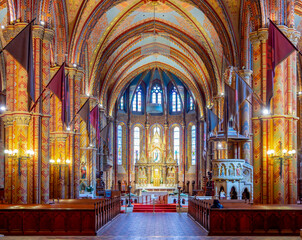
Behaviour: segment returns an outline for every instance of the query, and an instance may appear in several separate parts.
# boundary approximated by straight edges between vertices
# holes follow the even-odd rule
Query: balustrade
[[[188,214],[196,221],[207,230],[209,231],[210,229],[210,211],[211,203],[207,201],[202,200],[193,198],[189,198],[188,205]]]

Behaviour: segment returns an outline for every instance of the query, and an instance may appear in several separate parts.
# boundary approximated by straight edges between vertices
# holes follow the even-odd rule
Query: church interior
[[[124,215],[139,216],[145,220],[152,216],[138,215],[150,211],[157,212],[163,219],[171,209],[189,216],[192,220],[180,220],[175,216],[175,223],[186,224],[195,221],[210,235],[241,235],[298,236],[302,227],[302,138],[301,118],[302,112],[302,52],[302,0],[51,0],[28,1],[5,0],[0,2],[0,147],[0,235],[98,235],[107,233],[104,225],[119,228],[115,221],[122,221]],[[206,236],[195,231],[173,230],[183,236]],[[218,199],[225,209],[212,209]],[[238,209],[230,215],[227,209]]]

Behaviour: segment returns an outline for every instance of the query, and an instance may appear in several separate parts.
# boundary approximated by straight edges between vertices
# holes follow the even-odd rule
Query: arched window
[[[120,125],[118,125],[117,132],[117,144],[118,152],[117,157],[118,155],[117,159],[118,165],[122,165],[122,134],[123,136],[122,131],[122,126]]]
[[[155,135],[155,133],[158,133],[160,137],[161,134],[160,133],[160,128],[157,126],[156,125],[153,129],[153,135]]]
[[[142,106],[142,97],[143,97],[141,85],[140,87],[139,85],[134,95],[132,104],[132,108],[133,112],[141,112],[143,111]]]
[[[135,127],[134,130],[134,149],[133,147],[134,151],[134,163],[138,161],[140,156],[140,129],[139,127]]]
[[[189,111],[193,111],[195,108],[193,97],[189,96]]]
[[[174,160],[176,160],[179,165],[180,160],[179,162],[180,150],[180,131],[179,127],[175,127],[174,130]]]
[[[181,104],[180,97],[175,87],[173,87],[171,91],[171,112],[173,113],[177,113],[181,112]]]
[[[194,124],[191,129],[191,163],[192,165],[196,165],[196,128]]]
[[[152,89],[151,92],[151,102],[153,103],[162,104],[162,89],[160,85],[159,84],[155,84]]]
[[[125,95],[121,96],[118,107],[118,109],[124,111],[125,109],[125,96],[123,96]]]

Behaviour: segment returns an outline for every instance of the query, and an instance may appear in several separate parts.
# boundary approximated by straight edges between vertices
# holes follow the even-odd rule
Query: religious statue
[[[239,176],[240,176],[241,170],[240,166],[238,164],[236,170],[236,175]]]

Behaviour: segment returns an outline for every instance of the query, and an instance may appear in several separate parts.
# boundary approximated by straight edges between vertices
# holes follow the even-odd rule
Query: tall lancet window
[[[134,158],[134,163],[138,161],[140,156],[140,129],[139,127],[135,127],[134,130],[134,145],[133,150],[134,150],[133,154]]]
[[[181,112],[181,104],[180,97],[178,93],[176,88],[174,87],[173,86],[171,93],[171,109],[172,113],[177,113]]]
[[[117,132],[117,146],[118,150],[117,157],[118,155],[117,159],[118,165],[122,165],[122,134],[123,136],[122,131],[122,126],[120,125],[118,125]]]
[[[162,90],[160,85],[159,84],[155,84],[152,89],[151,92],[151,102],[153,103],[162,104]]]
[[[179,162],[180,152],[180,131],[179,127],[175,127],[174,130],[174,160],[176,160],[179,165],[180,160]]]
[[[194,124],[191,129],[191,163],[192,165],[196,165],[196,128]]]
[[[119,102],[118,109],[124,111],[125,111],[125,95],[122,95]]]
[[[132,107],[132,111],[135,112],[142,112],[143,109],[142,108],[143,103],[142,102],[143,95],[141,86],[138,86],[138,87],[133,97]]]
[[[153,133],[155,136],[155,133],[158,133],[159,137],[161,135],[160,132],[160,128],[157,126],[156,125],[153,129]]]
[[[193,111],[195,108],[193,97],[190,96],[189,99],[189,111]]]

